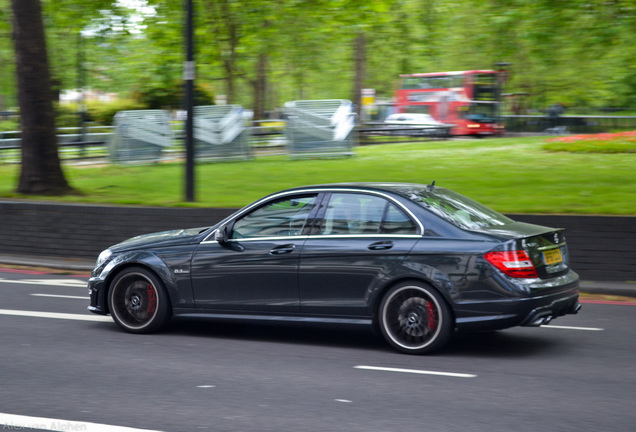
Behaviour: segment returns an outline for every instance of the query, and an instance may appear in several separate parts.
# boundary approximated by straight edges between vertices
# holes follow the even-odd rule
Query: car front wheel
[[[432,352],[441,348],[450,340],[453,326],[450,310],[442,296],[433,288],[423,284],[414,282],[406,282],[395,286],[387,292],[380,305],[378,317],[378,321],[381,332],[388,343],[399,351],[411,354],[423,354]]]
[[[136,333],[150,333],[158,330],[167,324],[171,315],[171,307],[167,293],[161,281],[152,273],[142,267],[132,267],[122,271],[115,277],[108,295],[108,304],[111,315],[117,325],[127,332]]]

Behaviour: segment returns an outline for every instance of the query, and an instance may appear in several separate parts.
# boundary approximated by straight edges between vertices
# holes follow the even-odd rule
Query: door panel
[[[232,311],[293,312],[299,312],[298,267],[299,255],[304,239],[288,239],[241,241],[232,240],[225,245],[214,242],[201,244],[193,257],[192,268],[192,281],[196,307],[200,307]]]
[[[306,237],[302,235],[306,224],[315,213],[318,194],[293,194],[270,199],[249,212],[219,228],[224,234],[219,237],[219,241],[202,242],[193,257],[191,275],[196,307],[232,311],[259,311],[265,313],[292,313],[300,311],[299,302],[298,270],[299,256]]]
[[[301,254],[299,272],[301,307],[303,313],[321,314],[325,313],[358,316],[367,314],[371,295],[385,276],[401,263],[417,241],[417,239],[409,238],[329,238],[311,237],[306,241]]]

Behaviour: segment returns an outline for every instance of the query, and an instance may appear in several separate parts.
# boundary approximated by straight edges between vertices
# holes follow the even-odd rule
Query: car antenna
[[[429,189],[433,189],[435,185],[435,181],[433,180],[431,184],[427,186]]]

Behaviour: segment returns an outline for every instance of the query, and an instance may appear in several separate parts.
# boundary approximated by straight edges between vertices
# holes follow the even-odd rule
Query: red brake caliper
[[[435,331],[437,326],[437,323],[435,309],[432,302],[428,301],[426,306],[427,318],[427,323],[428,327],[431,331]]]
[[[156,294],[154,289],[150,283],[146,288],[148,300],[147,309],[147,313],[149,316],[153,315],[156,309]]]

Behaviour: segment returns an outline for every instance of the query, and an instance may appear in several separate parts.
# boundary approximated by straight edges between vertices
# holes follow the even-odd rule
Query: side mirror
[[[216,230],[214,237],[214,238],[219,244],[223,244],[227,242],[228,238],[228,237],[225,225]]]

